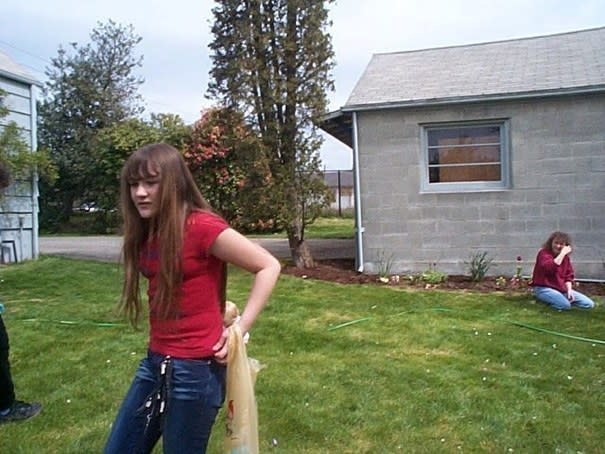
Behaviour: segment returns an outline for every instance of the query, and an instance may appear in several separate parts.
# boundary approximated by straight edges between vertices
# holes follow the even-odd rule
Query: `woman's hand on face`
[[[566,245],[561,249],[561,253],[564,255],[567,255],[571,253],[572,251],[572,250],[571,246],[567,245]]]
[[[225,365],[227,364],[228,356],[228,329],[225,327],[223,327],[223,331],[220,338],[217,342],[213,347],[215,361],[220,364]]]

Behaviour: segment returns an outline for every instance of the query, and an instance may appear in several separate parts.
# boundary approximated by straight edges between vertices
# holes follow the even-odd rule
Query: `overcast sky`
[[[92,29],[99,23],[111,19],[122,24],[133,24],[135,32],[143,38],[136,50],[145,58],[140,73],[146,81],[141,89],[148,112],[166,112],[178,114],[188,123],[194,122],[203,108],[211,105],[205,97],[210,65],[207,46],[211,39],[209,22],[213,0],[0,0],[0,48],[39,80],[45,81],[44,70],[57,53],[59,45],[67,47],[70,42],[87,43]],[[373,53],[392,52],[477,43],[551,34],[605,26],[605,0],[510,0],[506,1],[454,0],[339,0],[331,8],[332,26],[329,31],[332,37],[336,60],[334,75],[336,91],[329,94],[330,110],[336,110],[344,104]],[[321,154],[326,169],[351,169],[351,151],[334,139],[326,141]]]

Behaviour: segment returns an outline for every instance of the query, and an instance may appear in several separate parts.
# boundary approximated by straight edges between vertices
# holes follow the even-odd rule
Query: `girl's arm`
[[[224,261],[239,267],[255,275],[251,289],[240,320],[240,326],[243,334],[250,330],[259,314],[267,302],[281,272],[281,266],[278,260],[261,246],[251,241],[233,229],[229,228],[219,234],[210,249],[211,254]]]

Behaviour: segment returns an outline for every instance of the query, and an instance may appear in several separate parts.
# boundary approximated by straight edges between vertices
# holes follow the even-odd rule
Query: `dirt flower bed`
[[[316,267],[311,269],[300,269],[290,265],[284,265],[282,273],[308,279],[314,279],[344,284],[369,284],[413,288],[429,290],[433,289],[448,290],[462,290],[482,292],[494,292],[499,291],[511,293],[529,293],[531,289],[527,280],[516,282],[509,277],[502,278],[493,276],[486,277],[480,282],[472,282],[469,276],[455,275],[448,276],[445,282],[430,284],[417,279],[412,279],[408,276],[402,275],[397,277],[393,276],[381,279],[376,275],[359,273],[354,270],[354,260],[328,260],[317,262]],[[592,282],[577,283],[577,289],[589,296],[605,296],[605,284]]]

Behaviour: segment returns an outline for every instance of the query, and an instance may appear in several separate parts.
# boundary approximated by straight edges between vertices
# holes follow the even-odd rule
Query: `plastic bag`
[[[246,347],[237,318],[237,308],[232,302],[227,302],[225,313],[225,323],[228,327],[229,332],[228,343],[228,356],[226,386],[226,432],[224,442],[224,453],[229,454],[258,454],[259,450],[258,435],[258,422],[257,409],[254,391],[254,386],[258,372],[262,367],[257,360],[247,357]]]

